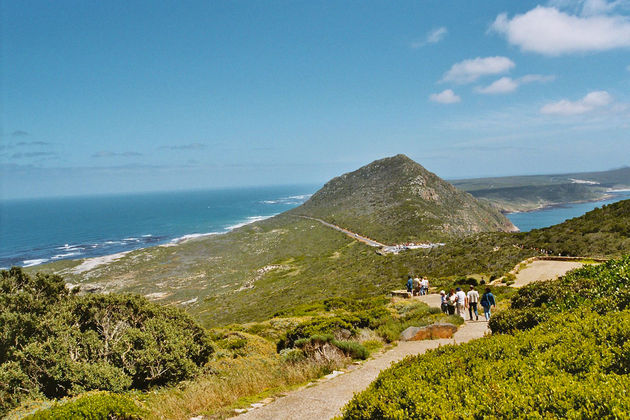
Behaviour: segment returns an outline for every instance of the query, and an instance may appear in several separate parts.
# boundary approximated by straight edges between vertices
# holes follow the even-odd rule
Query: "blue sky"
[[[2,1],[0,194],[3,198],[280,184],[318,183],[382,157],[404,153],[444,178],[451,178],[603,170],[630,164],[630,0],[545,1],[420,1],[412,2],[224,1],[148,2],[136,1]]]

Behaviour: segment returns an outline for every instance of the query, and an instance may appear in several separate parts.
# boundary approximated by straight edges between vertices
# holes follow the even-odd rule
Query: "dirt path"
[[[465,325],[461,326],[452,339],[446,339],[405,342],[400,342],[396,347],[373,359],[367,361],[357,368],[311,387],[307,387],[293,392],[265,406],[250,411],[239,416],[238,420],[249,419],[309,419],[316,420],[329,419],[340,415],[343,407],[348,403],[355,393],[364,390],[379,374],[383,370],[389,367],[393,363],[398,361],[409,355],[421,354],[442,345],[462,343],[484,336],[488,331],[486,321],[475,322],[467,321]],[[437,300],[439,306],[439,295],[428,295],[420,300],[433,303]]]
[[[553,279],[562,276],[572,269],[582,267],[584,264],[580,262],[570,261],[537,260],[536,260],[530,263],[516,274],[516,280],[512,287],[521,287],[535,281]]]
[[[384,247],[388,246],[376,241],[371,239],[357,234],[344,228],[338,226],[327,222],[323,220],[307,216],[299,216],[299,217],[319,222],[324,225],[331,228],[341,232],[354,239],[373,247]]]

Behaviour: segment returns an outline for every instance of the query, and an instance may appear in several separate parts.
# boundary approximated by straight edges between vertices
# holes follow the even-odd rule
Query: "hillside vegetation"
[[[356,396],[346,407],[343,419],[454,418],[624,418],[630,410],[630,400],[626,397],[630,384],[630,331],[629,286],[630,256],[601,266],[583,268],[558,281],[534,283],[520,290],[512,301],[513,308],[490,320],[494,332],[504,331],[510,334],[498,334],[458,346],[447,346],[424,355],[406,359],[380,374],[367,390]],[[531,308],[530,315],[540,311],[546,314],[536,323],[507,321],[522,317],[524,308]],[[559,298],[554,292],[562,290]]]
[[[327,183],[306,202],[287,213],[316,217],[385,243],[398,243],[412,241],[434,241],[486,231],[507,231],[515,229],[506,217],[486,204],[482,204],[470,195],[459,190],[404,155],[399,155],[375,161],[355,171],[335,178]]]
[[[39,419],[75,418],[87,415],[91,418],[188,418],[200,412],[214,413],[226,410],[240,398],[250,396],[264,390],[299,384],[344,366],[354,359],[364,359],[385,344],[397,340],[401,331],[411,325],[426,325],[443,319],[458,325],[462,319],[443,315],[440,310],[416,301],[397,302],[385,297],[365,299],[332,298],[284,311],[261,323],[251,323],[212,330],[203,329],[180,309],[156,305],[139,296],[114,294],[79,295],[66,288],[63,279],[55,275],[28,275],[18,268],[0,272],[0,416],[18,404],[34,400],[33,407],[50,409],[37,411],[32,418]],[[27,413],[33,410],[27,403],[21,412]],[[50,404],[66,396],[71,398]]]
[[[359,298],[382,295],[402,287],[409,273],[428,276],[433,286],[450,286],[457,277],[473,275],[487,279],[503,275],[525,258],[542,254],[536,249],[545,249],[556,255],[619,257],[630,252],[630,235],[628,231],[630,201],[622,201],[590,212],[582,216],[551,227],[518,234],[484,233],[448,241],[445,246],[427,250],[420,249],[406,251],[398,255],[376,255],[375,250],[317,222],[289,215],[281,215],[243,228],[231,233],[188,242],[172,247],[155,247],[132,252],[116,262],[98,267],[88,272],[75,274],[64,262],[36,268],[58,272],[70,282],[110,292],[137,292],[159,302],[180,304],[206,327],[268,319],[275,311],[293,308],[298,303],[308,303],[336,296]]]

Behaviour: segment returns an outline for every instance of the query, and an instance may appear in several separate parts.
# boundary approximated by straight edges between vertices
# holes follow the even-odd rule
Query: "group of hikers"
[[[427,278],[423,278],[415,277],[415,278],[410,275],[407,282],[407,292],[411,293],[413,297],[414,296],[419,296],[428,294],[429,286],[429,282]]]
[[[459,287],[450,290],[447,295],[444,290],[440,291],[441,303],[441,309],[445,314],[461,316],[465,320],[465,310],[468,309],[469,316],[469,320],[473,320],[473,315],[475,320],[479,320],[479,312],[478,305],[483,308],[486,321],[490,319],[492,308],[496,308],[496,298],[492,293],[490,287],[486,287],[485,292],[480,296],[474,285],[470,285],[470,290],[466,293]],[[426,278],[415,277],[409,275],[406,286],[407,292],[414,296],[420,296],[429,294],[429,280]]]
[[[491,312],[491,308],[496,308],[496,300],[489,287],[486,287],[484,294],[480,297],[478,292],[473,285],[470,285],[470,290],[466,293],[459,287],[450,290],[447,296],[444,290],[440,291],[441,303],[441,309],[445,314],[461,316],[465,320],[465,309],[468,308],[469,320],[473,320],[473,314],[476,320],[479,320],[478,305],[483,306],[486,321],[490,320]]]

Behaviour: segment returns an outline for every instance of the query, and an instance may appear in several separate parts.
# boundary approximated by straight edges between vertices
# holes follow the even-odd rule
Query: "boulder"
[[[391,292],[391,296],[393,297],[406,298],[411,298],[411,293],[410,293],[405,290],[395,290]]]
[[[402,332],[400,336],[400,341],[416,341],[429,339],[452,338],[453,334],[458,330],[456,325],[448,323],[438,323],[423,327],[409,327]]]
[[[418,327],[415,327],[411,326],[404,330],[400,335],[400,340],[403,341],[411,341],[422,328]]]

